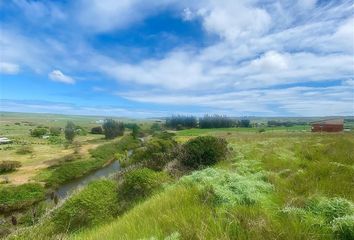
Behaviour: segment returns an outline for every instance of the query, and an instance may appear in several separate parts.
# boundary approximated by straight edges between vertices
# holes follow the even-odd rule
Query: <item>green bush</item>
[[[29,183],[16,186],[6,186],[0,187],[0,212],[6,212],[25,208],[30,206],[35,203],[45,199],[45,190],[40,184],[34,183]]]
[[[227,151],[227,143],[224,139],[218,138],[211,136],[201,136],[190,140],[186,143],[183,146],[179,156],[182,163],[188,167],[197,168],[205,166],[209,166],[214,164],[226,157]]]
[[[146,143],[144,147],[139,148],[135,149],[131,157],[127,159],[129,163],[142,163],[145,167],[150,168],[154,170],[162,170],[165,165],[175,157],[175,150],[177,143],[172,139],[166,139],[154,137]]]
[[[21,167],[21,162],[17,161],[1,161],[0,164],[0,173],[5,173],[15,171],[17,167],[18,168]]]
[[[136,201],[144,198],[150,195],[154,191],[160,187],[161,187],[164,182],[168,180],[168,176],[164,173],[160,172],[156,172],[147,168],[142,168],[140,169],[132,170],[125,175],[123,180],[119,186],[119,198],[123,201],[131,202],[132,201]]]
[[[54,231],[63,233],[67,231],[74,231],[85,227],[96,226],[97,224],[106,223],[113,219],[117,212],[117,187],[115,182],[111,180],[100,180],[89,183],[89,185],[79,192],[68,199],[53,215],[53,220],[56,230]]]
[[[52,144],[63,144],[64,142],[63,138],[62,138],[59,136],[50,136],[48,139],[49,143]]]
[[[42,127],[38,126],[40,127],[36,127],[35,129],[31,130],[31,136],[33,137],[37,137],[39,138],[45,135],[46,133],[47,135],[48,129],[43,127]]]

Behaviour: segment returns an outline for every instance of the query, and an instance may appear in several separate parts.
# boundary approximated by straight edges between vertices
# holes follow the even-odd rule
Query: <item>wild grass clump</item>
[[[23,144],[25,145],[21,145],[16,151],[17,154],[23,155],[33,153],[33,151],[34,151],[32,146],[28,144]]]
[[[44,179],[41,179],[46,182],[46,187],[56,187],[71,180],[82,177],[83,176],[90,172],[103,166],[108,160],[106,162],[104,159],[98,160],[100,159],[85,159],[87,160],[82,160],[70,162],[66,162],[58,166],[53,169],[49,169]]]
[[[0,187],[0,212],[8,212],[21,209],[26,208],[37,202],[42,201],[45,197],[45,190],[40,184],[34,183],[29,183],[16,186],[4,186]]]
[[[309,226],[315,229],[319,232],[326,233],[330,235],[334,236],[339,239],[353,239],[354,235],[354,207],[353,203],[345,199],[341,198],[330,198],[321,197],[308,200],[308,201],[303,208],[291,207],[286,207],[281,212],[295,217]]]
[[[17,161],[1,161],[0,164],[0,174],[5,173],[6,173],[14,171],[22,165],[21,162]]]
[[[337,218],[333,220],[332,225],[332,229],[335,235],[338,239],[345,240],[349,240],[354,239],[354,215],[348,215],[346,216]]]
[[[188,176],[182,178],[180,182],[195,185],[200,189],[204,189],[208,191],[211,191],[215,198],[216,204],[221,205],[232,206],[238,204],[250,205],[261,202],[266,199],[267,194],[273,190],[272,185],[264,181],[264,176],[260,174],[239,175],[238,173],[223,170],[208,168],[204,170],[195,172]]]
[[[162,172],[156,172],[150,169],[146,168],[142,168],[140,169],[136,169],[131,171],[124,175],[123,179],[120,183],[118,189],[118,194],[120,209],[121,212],[125,211],[128,208],[132,206],[137,202],[149,196],[161,188],[163,184],[169,181],[169,176]]]
[[[320,215],[325,217],[328,223],[329,222],[330,222],[337,218],[347,216],[345,215],[350,215],[354,214],[354,204],[351,202],[345,199],[341,198],[327,198],[321,197],[323,198],[317,198],[310,200],[306,208],[307,210],[316,215]]]
[[[81,191],[69,198],[53,215],[52,221],[55,223],[55,232],[59,232],[74,231],[85,227],[96,226],[94,225],[110,222],[117,213],[117,187],[115,182],[110,180],[99,180],[91,183]]]

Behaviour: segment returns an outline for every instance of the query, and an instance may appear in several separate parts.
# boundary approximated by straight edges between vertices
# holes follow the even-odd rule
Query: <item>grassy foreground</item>
[[[173,182],[168,181],[161,190],[132,204],[122,214],[118,214],[122,193],[131,191],[119,191],[111,181],[104,180],[91,184],[48,215],[40,224],[11,236],[10,239],[132,239],[307,239],[354,239],[354,137],[352,133],[330,134],[316,134],[301,132],[271,132],[261,133],[243,132],[228,134],[222,129],[211,134],[227,137],[231,151],[229,157],[212,167],[195,171]],[[180,143],[194,136],[184,134],[176,137]],[[137,194],[142,191],[133,187]]]
[[[353,239],[354,233],[354,188],[353,184],[354,174],[354,137],[349,134],[336,134],[270,133],[268,134],[239,134],[228,139],[234,150],[231,158],[219,164],[216,168],[203,170],[183,178],[178,182],[161,193],[140,204],[121,217],[109,224],[73,235],[70,239],[263,239]]]

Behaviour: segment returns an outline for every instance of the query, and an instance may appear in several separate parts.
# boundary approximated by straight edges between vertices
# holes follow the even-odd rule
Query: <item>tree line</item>
[[[205,115],[202,117],[198,118],[194,116],[174,115],[166,119],[166,123],[165,124],[167,128],[180,130],[186,128],[220,128],[243,127],[251,127],[250,120],[248,119],[237,120],[233,118],[224,115],[220,115],[214,114],[216,115]]]

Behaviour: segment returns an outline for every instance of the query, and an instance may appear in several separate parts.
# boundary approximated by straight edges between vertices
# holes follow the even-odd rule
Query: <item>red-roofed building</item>
[[[311,128],[312,132],[338,132],[343,131],[344,125],[344,120],[342,119],[328,119],[330,120],[326,120],[314,122],[311,123],[312,127]]]

